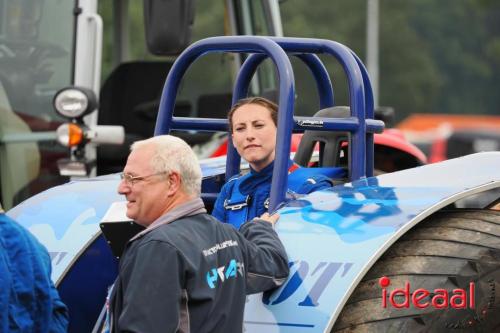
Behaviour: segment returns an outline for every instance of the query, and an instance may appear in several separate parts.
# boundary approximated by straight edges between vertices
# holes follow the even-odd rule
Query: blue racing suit
[[[216,200],[212,214],[217,219],[222,222],[231,224],[238,229],[243,223],[261,215],[268,211],[268,205],[274,162],[274,161],[259,172],[250,168],[250,172],[246,175],[233,177],[223,186],[219,195]],[[293,173],[289,174],[289,192],[300,194],[307,194],[317,190],[332,187],[332,182],[329,178],[321,174],[310,174],[303,180],[291,182],[290,178]],[[294,166],[293,161],[289,160],[289,169]]]
[[[67,332],[68,320],[68,312],[66,307],[62,302],[56,289],[51,279],[51,262],[47,250],[27,230],[3,213],[0,213],[0,332],[48,332],[52,333]]]

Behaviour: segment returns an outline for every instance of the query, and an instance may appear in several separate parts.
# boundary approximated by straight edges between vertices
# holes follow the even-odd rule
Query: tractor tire
[[[350,297],[337,319],[331,332],[339,333],[356,332],[500,332],[500,211],[488,210],[452,210],[438,212],[416,226],[395,243],[374,265],[363,278]],[[433,306],[431,300],[434,291],[439,288],[446,289],[451,297],[454,289],[460,288],[468,292],[470,281],[475,283],[475,306],[458,309],[450,306],[440,309]],[[390,291],[396,288],[404,288],[407,281],[410,285],[410,294],[418,288],[429,290],[431,294],[419,302],[429,302],[429,307],[419,308],[414,306],[409,296],[409,307],[395,308],[389,301]],[[383,281],[387,289],[386,308],[383,307],[382,290]],[[399,296],[395,299],[398,304],[403,304],[406,296]],[[385,276],[391,280],[381,280]],[[467,293],[467,302],[471,301]]]

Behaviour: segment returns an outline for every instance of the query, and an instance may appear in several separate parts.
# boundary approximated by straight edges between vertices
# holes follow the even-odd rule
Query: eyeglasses
[[[120,177],[124,182],[125,180],[126,185],[131,186],[132,186],[138,182],[146,180],[147,178],[159,175],[165,174],[168,172],[158,172],[160,173],[156,173],[144,176],[132,176],[131,174],[125,173],[120,173]]]

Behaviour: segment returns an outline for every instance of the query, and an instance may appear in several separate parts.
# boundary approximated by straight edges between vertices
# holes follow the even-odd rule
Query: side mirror
[[[194,0],[144,0],[144,15],[146,39],[148,48],[151,53],[157,55],[175,55],[180,53],[188,46],[190,42],[192,26],[194,21]]]

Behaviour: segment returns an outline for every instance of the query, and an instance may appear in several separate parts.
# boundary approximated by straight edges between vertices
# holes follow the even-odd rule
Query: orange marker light
[[[66,123],[58,127],[57,132],[57,136],[58,142],[65,146],[69,147],[73,147],[78,145],[82,143],[84,135],[82,128],[76,124],[70,123]]]

